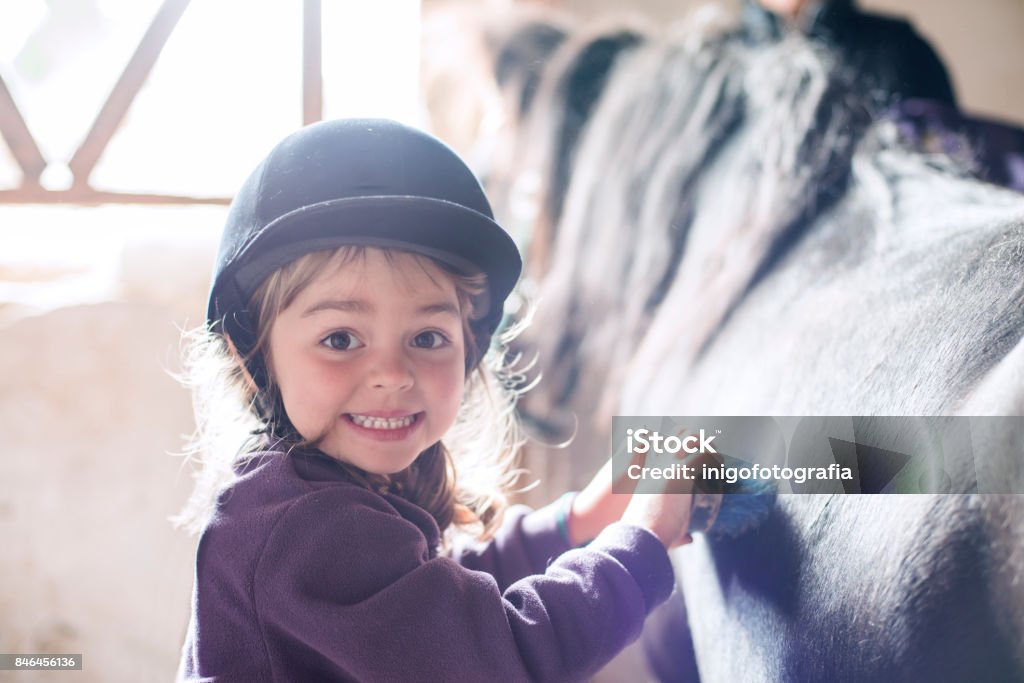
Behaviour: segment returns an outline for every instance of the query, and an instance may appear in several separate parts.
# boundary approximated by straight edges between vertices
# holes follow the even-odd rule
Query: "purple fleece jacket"
[[[646,615],[672,592],[673,574],[667,553],[655,536],[639,527],[616,523],[585,548],[570,550],[558,530],[553,509],[511,508],[494,541],[457,547],[451,557],[439,556],[439,527],[426,511],[397,496],[378,494],[352,483],[342,468],[325,456],[266,452],[239,470],[240,479],[219,498],[217,513],[199,540],[191,617],[178,674],[179,680],[230,683],[344,681],[570,681],[588,678],[638,635]]]

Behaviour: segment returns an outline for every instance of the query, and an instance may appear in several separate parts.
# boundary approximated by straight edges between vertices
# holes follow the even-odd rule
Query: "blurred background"
[[[496,54],[508,26],[523,16],[540,16],[569,32],[622,14],[623,3],[610,0],[551,0],[543,3],[313,0],[13,0],[0,6],[0,309],[0,546],[0,653],[84,653],[83,672],[0,672],[0,680],[167,681],[174,675],[189,610],[195,539],[173,529],[167,518],[179,510],[191,487],[191,471],[176,454],[193,427],[189,394],[175,382],[182,330],[201,324],[212,261],[229,197],[276,141],[305,122],[345,116],[386,116],[435,131],[468,159],[483,179],[496,184],[512,151],[518,104],[496,78]],[[1019,0],[862,0],[862,8],[907,17],[947,64],[962,109],[977,116],[1024,125],[1024,4]],[[683,18],[697,6],[688,0],[633,0],[628,21],[655,30]],[[541,484],[526,499],[543,503],[583,477],[562,462],[538,459],[530,464]],[[738,2],[721,1],[722,12],[736,14]]]

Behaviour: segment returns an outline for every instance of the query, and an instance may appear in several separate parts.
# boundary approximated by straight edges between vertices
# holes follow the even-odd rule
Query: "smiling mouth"
[[[353,423],[359,426],[367,429],[384,431],[389,430],[396,430],[409,427],[417,421],[423,413],[419,413],[398,417],[382,417],[354,414],[349,413],[345,416]]]

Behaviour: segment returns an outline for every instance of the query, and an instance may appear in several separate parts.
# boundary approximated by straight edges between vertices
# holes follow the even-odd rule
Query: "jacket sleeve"
[[[271,531],[254,574],[253,595],[268,660],[276,680],[569,681],[588,678],[638,635],[645,616],[672,592],[673,574],[667,552],[654,536],[642,528],[619,524],[609,527],[586,548],[565,552],[542,573],[515,582],[502,593],[492,575],[464,568],[447,557],[431,558],[422,532],[372,493],[327,489],[305,496],[290,507]]]
[[[543,573],[551,561],[571,548],[557,527],[557,502],[534,511],[520,505],[510,507],[505,513],[504,520],[490,542],[483,543],[459,535],[453,539],[451,555],[454,560],[466,568],[486,572],[494,577],[499,587],[503,591],[516,581],[528,575]]]

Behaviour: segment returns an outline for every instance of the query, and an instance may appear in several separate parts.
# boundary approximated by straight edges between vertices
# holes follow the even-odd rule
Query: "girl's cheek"
[[[464,390],[465,378],[464,361],[458,359],[453,363],[445,363],[422,368],[418,371],[418,382],[421,387],[428,386],[447,395],[457,392],[461,394]]]

